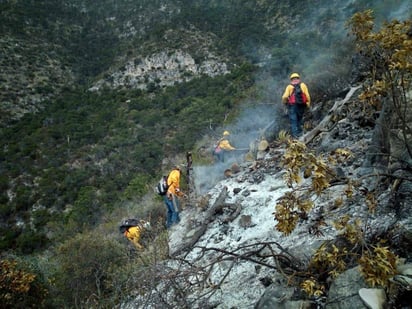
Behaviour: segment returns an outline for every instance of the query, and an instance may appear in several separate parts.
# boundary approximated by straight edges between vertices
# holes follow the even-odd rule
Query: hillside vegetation
[[[124,278],[131,267],[127,262],[130,258],[116,236],[96,243],[94,233],[112,233],[121,217],[131,213],[152,218],[159,236],[156,240],[165,247],[162,202],[152,196],[153,182],[176,161],[182,162],[182,152],[196,151],[200,140],[214,141],[220,134],[220,129],[234,121],[241,112],[244,104],[277,103],[285,81],[292,70],[302,72],[312,90],[313,101],[320,104],[336,96],[353,81],[365,80],[363,73],[351,68],[356,43],[363,51],[361,44],[379,44],[379,37],[369,41],[359,31],[355,40],[348,40],[345,23],[352,14],[370,7],[375,9],[377,20],[392,6],[386,2],[373,6],[373,1],[359,1],[342,4],[338,1],[308,1],[296,8],[293,1],[143,1],[72,1],[61,3],[49,0],[3,1],[0,5],[0,45],[2,49],[0,81],[1,124],[0,129],[0,249],[9,256],[1,264],[2,275],[16,282],[16,289],[0,295],[11,298],[10,304],[50,307],[66,304],[70,307],[97,306],[103,303],[116,305],[123,296],[121,290],[128,281]],[[117,88],[105,87],[94,93],[88,90],[99,80],[119,71],[127,61],[148,56],[159,51],[180,49],[187,51],[198,64],[211,55],[228,64],[229,73],[217,76],[197,75],[169,87],[161,87],[157,80],[149,82],[146,90],[135,89],[126,83]],[[383,73],[389,80],[369,80],[371,92],[365,92],[365,100],[392,88],[392,69]],[[410,142],[409,112],[405,112],[398,127],[402,144]],[[407,106],[411,80],[404,78],[403,101],[396,101],[402,106]],[[74,263],[81,265],[84,255],[94,256],[98,265],[73,268]],[[410,64],[410,49],[398,59]],[[81,284],[84,290],[74,294],[71,286]],[[344,7],[344,15],[333,9],[338,3]],[[168,253],[162,251],[153,259],[161,259]],[[91,279],[89,274],[96,274],[96,267],[100,276]],[[153,262],[149,256],[142,264]],[[394,50],[399,42],[387,49]],[[369,69],[364,57],[361,62]],[[94,242],[95,247],[84,246]]]
[[[164,157],[191,150],[196,142],[206,134],[215,139],[219,134],[215,129],[229,123],[239,113],[242,103],[275,102],[274,98],[282,90],[275,88],[277,75],[287,76],[291,70],[301,66],[299,60],[322,48],[332,51],[335,43],[333,37],[324,37],[324,24],[304,35],[311,38],[302,49],[292,48],[303,34],[290,33],[289,29],[298,25],[298,17],[293,17],[294,10],[284,3],[274,6],[272,2],[261,1],[258,6],[253,5],[254,1],[220,2],[141,1],[138,5],[129,1],[99,3],[76,1],[59,4],[47,1],[6,1],[1,4],[1,21],[2,44],[6,57],[2,58],[1,106],[2,110],[1,146],[1,208],[2,218],[0,247],[29,253],[47,247],[54,235],[46,223],[59,221],[71,215],[83,219],[73,225],[98,224],[100,216],[112,210],[118,201],[133,197],[137,199],[148,189],[137,184],[152,182],[164,167],[161,163]],[[87,91],[94,81],[117,69],[122,62],[165,49],[186,48],[195,60],[212,52],[228,63],[231,73],[215,77],[195,76],[188,82],[164,89],[151,82],[146,92],[125,86],[121,88],[107,88],[97,93]],[[342,60],[344,50],[335,50],[323,65],[335,70],[325,70],[319,75],[312,75],[314,99],[329,96],[350,78],[348,68]],[[162,38],[171,31],[197,28],[191,40],[190,33],[166,41]],[[201,50],[195,48],[198,34],[207,33],[213,40]],[[342,73],[329,87],[315,87],[316,83]],[[332,20],[325,1],[321,6],[325,23]],[[344,21],[334,20],[335,28]],[[308,5],[307,9],[313,12],[314,8]],[[305,23],[314,24],[309,18]]]

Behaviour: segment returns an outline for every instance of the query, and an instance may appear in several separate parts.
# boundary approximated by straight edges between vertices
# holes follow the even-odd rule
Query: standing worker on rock
[[[303,124],[302,121],[304,113],[306,108],[310,106],[310,95],[307,87],[305,83],[301,82],[300,77],[298,73],[292,73],[290,76],[290,84],[286,88],[282,97],[282,103],[287,105],[288,113],[290,122],[291,130],[291,134],[293,138],[299,138],[303,132],[302,128]]]
[[[180,178],[181,170],[180,166],[176,165],[170,173],[167,179],[168,190],[164,198],[167,209],[167,216],[166,227],[169,228],[174,224],[180,223],[179,208],[179,201],[178,197],[186,197],[186,195],[180,191]]]
[[[232,151],[236,149],[236,148],[231,145],[228,138],[229,138],[230,133],[228,131],[224,131],[223,134],[222,138],[218,141],[217,145],[214,150],[213,153],[214,157],[216,157],[220,162],[224,162],[225,152]]]

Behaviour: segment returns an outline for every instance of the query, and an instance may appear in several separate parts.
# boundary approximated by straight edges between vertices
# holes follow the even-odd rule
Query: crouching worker
[[[214,149],[213,154],[217,161],[224,162],[225,160],[225,153],[235,150],[236,148],[231,145],[229,139],[229,135],[231,134],[227,131],[224,131],[223,134],[222,138],[218,141],[216,146]]]
[[[150,230],[150,222],[144,221],[146,220],[130,219],[125,219],[127,220],[123,220],[119,228],[120,232],[129,240],[131,241],[138,250],[144,250],[144,245],[140,244],[141,234],[146,230]]]

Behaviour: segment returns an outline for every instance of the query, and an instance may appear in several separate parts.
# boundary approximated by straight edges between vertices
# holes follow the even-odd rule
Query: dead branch
[[[289,282],[293,278],[299,281],[307,275],[303,263],[292,255],[278,243],[274,242],[257,242],[238,247],[233,250],[227,250],[213,247],[195,246],[199,251],[195,260],[190,260],[185,258],[179,257],[174,258],[171,263],[164,264],[161,268],[156,268],[152,270],[153,282],[156,286],[150,290],[156,292],[149,295],[150,300],[146,299],[147,303],[155,302],[171,308],[178,305],[181,308],[191,308],[195,304],[208,305],[208,302],[215,293],[219,291],[224,281],[225,282],[235,266],[241,261],[247,261],[276,271],[286,277]],[[216,210],[218,206],[214,204],[210,211],[213,213],[212,209]],[[158,281],[165,283],[159,286]]]
[[[222,207],[224,207],[226,198],[228,193],[228,188],[224,187],[212,206],[207,212],[204,221],[189,241],[184,244],[178,249],[173,253],[173,256],[179,256],[182,252],[187,251],[192,248],[203,235],[207,229],[209,223],[213,221],[216,215]]]
[[[334,104],[334,105],[329,112],[327,116],[325,116],[319,124],[313,129],[305,135],[303,137],[303,141],[306,145],[307,144],[313,140],[316,136],[322,132],[331,131],[330,124],[333,124],[332,117],[336,114],[340,113],[343,107],[349,100],[355,92],[355,91],[361,87],[362,86],[358,86],[356,87],[351,87],[351,88],[343,100],[337,101]]]
[[[237,218],[241,211],[241,205],[237,204],[229,203],[224,203],[215,208],[215,212],[214,217],[217,215],[224,213],[225,208],[230,210],[230,213],[228,217],[224,219],[223,220],[224,223],[228,223],[231,222]]]
[[[234,258],[242,260],[247,260],[254,263],[270,268],[279,270],[277,265],[282,265],[282,268],[287,268],[295,272],[299,272],[303,271],[303,267],[300,261],[290,254],[276,242],[260,242],[239,247],[233,251],[212,247],[195,246],[204,252],[211,251],[221,252],[224,255]],[[275,264],[271,264],[268,262],[261,261],[268,258],[273,258],[276,262]],[[281,253],[276,253],[273,247],[273,245],[277,246]],[[265,255],[261,253],[266,249],[269,249],[270,254]],[[239,250],[242,253],[238,253]],[[251,248],[255,250],[249,249]]]
[[[225,223],[231,222],[235,220],[239,215],[241,211],[241,205],[237,204],[226,204],[229,208],[233,209],[234,208],[229,216],[225,219],[222,221]]]
[[[207,215],[206,218],[207,223],[211,222],[214,217],[214,216],[216,213],[216,209],[220,207],[224,204],[225,200],[227,197],[228,192],[228,188],[226,187],[224,187],[212,206],[209,210]]]

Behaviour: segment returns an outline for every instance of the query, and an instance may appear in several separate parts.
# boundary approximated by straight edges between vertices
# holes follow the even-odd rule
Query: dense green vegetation
[[[130,272],[137,278],[144,273],[146,264],[165,257],[165,239],[159,236],[157,252],[148,252],[138,258],[129,255],[117,232],[117,220],[126,213],[149,215],[159,230],[155,234],[162,236],[163,209],[162,202],[146,205],[141,201],[162,172],[162,160],[166,157],[176,158],[179,154],[192,149],[204,134],[235,119],[243,102],[275,101],[274,80],[283,79],[293,70],[306,73],[315,100],[323,100],[348,82],[351,45],[345,44],[343,26],[345,17],[330,7],[330,1],[312,1],[293,5],[297,1],[215,1],[195,0],[167,1],[166,9],[160,9],[163,2],[150,0],[94,1],[74,0],[62,3],[51,0],[17,0],[0,2],[0,46],[5,55],[0,58],[0,101],[12,106],[23,101],[25,94],[44,96],[43,107],[17,121],[9,120],[9,111],[0,114],[0,249],[10,261],[17,261],[18,265],[9,262],[1,263],[1,274],[19,279],[13,291],[9,291],[9,283],[0,289],[0,301],[8,293],[14,293],[10,305],[49,307],[98,307],[103,303],[108,307],[115,307],[136,284]],[[188,82],[162,89],[151,83],[146,91],[124,88],[115,90],[107,88],[98,93],[87,90],[94,81],[116,69],[128,57],[150,54],[166,48],[179,48],[183,45],[197,62],[208,52],[227,58],[232,73],[215,77],[200,76]],[[348,6],[345,16],[371,5],[373,1],[357,1]],[[199,32],[201,37],[214,37],[206,51],[197,45]],[[175,34],[169,41],[163,39],[167,30]],[[25,293],[28,283],[32,288],[31,293]],[[384,14],[388,4],[381,4]]]
[[[23,275],[16,290],[8,291],[17,297],[26,286],[41,289],[42,307],[59,306],[84,302],[96,287],[102,293],[96,296],[96,302],[105,299],[105,303],[115,305],[122,296],[134,286],[128,272],[145,270],[129,269],[133,263],[125,252],[127,246],[114,237],[117,233],[117,221],[124,205],[132,205],[134,213],[151,217],[154,225],[162,231],[164,211],[160,200],[145,213],[142,204],[138,205],[142,196],[149,191],[161,172],[163,156],[172,156],[191,149],[203,133],[222,124],[226,116],[235,117],[241,101],[247,93],[254,94],[254,85],[249,78],[256,68],[245,64],[231,74],[215,78],[201,78],[169,89],[145,93],[138,91],[105,91],[99,94],[75,89],[50,102],[44,110],[36,114],[28,115],[19,122],[1,131],[1,199],[0,210],[4,221],[1,227],[0,247],[2,251],[8,250],[7,261],[18,261],[18,273]],[[161,238],[155,253],[148,251],[146,259],[160,259],[167,246]],[[21,255],[29,256],[29,268],[19,259]],[[44,295],[46,287],[53,296],[53,301]],[[26,295],[25,304],[33,303],[30,295]],[[9,198],[7,192],[15,192],[15,196]],[[44,275],[52,283],[44,283]],[[16,276],[17,269],[9,275]]]
[[[135,194],[135,199],[147,192],[134,185],[134,191],[129,187],[140,179],[146,179],[143,183],[151,182],[160,171],[162,157],[188,151],[209,127],[210,123],[216,126],[222,123],[225,115],[235,113],[243,92],[236,92],[235,89],[248,89],[253,86],[249,79],[254,67],[245,65],[231,74],[217,78],[203,78],[162,91],[158,91],[155,96],[139,91],[127,91],[92,93],[79,89],[74,89],[48,104],[46,109],[39,113],[27,116],[18,123],[3,130],[1,135],[2,189],[1,211],[8,224],[2,228],[3,237],[0,244],[2,249],[10,248],[27,253],[44,247],[47,243],[45,222],[54,221],[59,222],[76,221],[76,232],[85,227],[98,224],[102,215],[111,211],[117,200]],[[36,217],[31,226],[16,228],[16,223],[25,212],[28,220],[34,207]],[[8,200],[6,193],[9,189],[17,194],[14,198]],[[70,212],[63,212],[68,204],[73,206]]]

